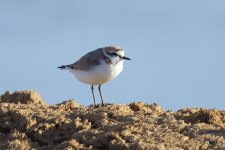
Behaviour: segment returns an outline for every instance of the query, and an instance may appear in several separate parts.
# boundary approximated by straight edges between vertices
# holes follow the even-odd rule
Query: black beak
[[[121,56],[119,57],[125,60],[132,60],[130,58],[123,56]]]

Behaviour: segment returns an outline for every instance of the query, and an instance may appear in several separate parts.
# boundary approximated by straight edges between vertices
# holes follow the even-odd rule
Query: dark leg
[[[100,95],[102,103],[102,105],[104,105],[103,100],[101,89],[101,83],[98,88]]]
[[[94,88],[92,84],[91,88],[93,97],[94,103],[95,108],[96,106],[95,97],[94,92]]]

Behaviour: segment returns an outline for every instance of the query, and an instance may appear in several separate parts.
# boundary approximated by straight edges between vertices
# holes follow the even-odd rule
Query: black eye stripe
[[[118,56],[118,54],[116,53],[108,53],[110,52],[106,53],[111,56]]]
[[[112,56],[112,54],[108,52],[106,53],[111,56]]]

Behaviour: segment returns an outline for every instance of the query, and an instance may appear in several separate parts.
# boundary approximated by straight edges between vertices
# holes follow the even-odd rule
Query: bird
[[[101,85],[110,81],[117,77],[121,72],[123,70],[123,66],[124,60],[131,60],[131,59],[125,56],[124,51],[121,47],[117,46],[105,46],[107,47],[102,47],[92,51],[88,53],[82,57],[77,61],[74,63],[67,65],[62,65],[58,68],[63,70],[67,70],[74,74],[77,79],[82,82],[90,85],[91,87],[92,95],[94,103],[95,108],[96,104],[94,90],[94,86],[98,85],[98,89],[101,99],[101,105],[104,106],[103,98],[101,90]]]

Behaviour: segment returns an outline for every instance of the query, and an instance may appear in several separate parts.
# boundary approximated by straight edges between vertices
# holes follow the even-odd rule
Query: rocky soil
[[[7,92],[1,96],[0,103],[0,149],[14,149],[18,150],[22,149],[27,150],[31,149],[44,150],[52,149],[57,150],[67,149],[68,150],[76,149],[93,150],[117,149],[146,150],[194,150],[215,149],[220,150],[225,149],[225,111],[220,111],[215,109],[191,108],[187,108],[181,109],[176,112],[168,111],[164,111],[159,105],[155,104],[148,105],[142,102],[135,102],[128,105],[114,104],[109,104],[102,107],[93,108],[92,106],[80,106],[73,100],[66,101],[60,104],[54,105],[48,105],[36,91],[18,91],[14,93]]]

